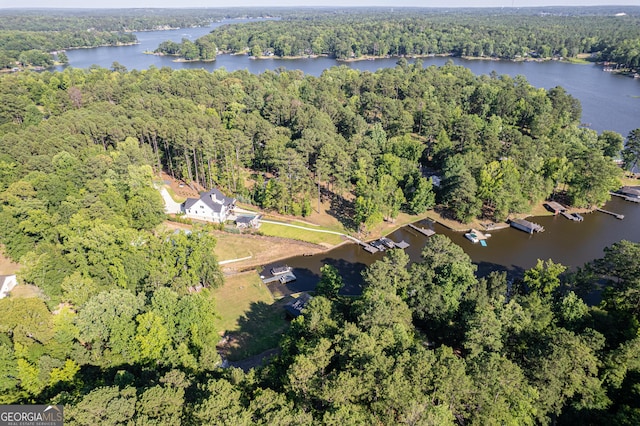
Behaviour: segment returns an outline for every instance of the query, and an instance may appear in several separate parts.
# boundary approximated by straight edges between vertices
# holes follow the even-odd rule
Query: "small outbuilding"
[[[237,229],[256,229],[260,227],[260,220],[263,216],[259,215],[248,216],[238,216],[235,221]]]
[[[0,275],[0,299],[4,298],[4,297],[8,296],[11,291],[17,284],[16,275]]]

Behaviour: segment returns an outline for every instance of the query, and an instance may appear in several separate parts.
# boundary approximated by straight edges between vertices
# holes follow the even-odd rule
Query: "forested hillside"
[[[501,220],[561,191],[574,206],[589,206],[606,202],[609,190],[618,189],[621,171],[612,161],[622,147],[623,137],[613,132],[598,133],[579,127],[581,110],[580,103],[559,87],[549,90],[533,88],[522,76],[474,76],[468,69],[452,65],[424,69],[419,62],[410,66],[401,61],[398,67],[372,73],[340,68],[326,70],[321,77],[305,76],[298,72],[268,72],[258,76],[242,71],[232,73],[161,69],[127,73],[103,69],[81,70],[69,69],[61,73],[27,74],[4,76],[0,121],[3,131],[3,151],[22,173],[42,169],[40,164],[70,145],[87,144],[109,149],[130,136],[140,142],[156,170],[165,169],[176,177],[208,187],[216,186],[265,208],[296,215],[307,213],[319,187],[324,188],[337,200],[344,200],[351,210],[345,219],[354,230],[396,217],[400,209],[417,213],[434,206],[434,190],[426,174],[439,174],[444,180],[436,192],[439,201],[459,220],[468,221],[479,216]],[[41,142],[56,139],[55,144]]]
[[[165,233],[157,226],[164,220],[162,201],[152,181],[160,170],[285,214],[304,215],[319,189],[345,205],[341,217],[355,232],[404,210],[418,213],[440,202],[462,221],[481,214],[499,219],[561,191],[576,205],[600,204],[618,184],[619,168],[611,161],[621,148],[622,136],[580,128],[580,104],[561,88],[535,89],[523,77],[475,76],[467,69],[452,65],[426,68],[401,61],[397,68],[371,73],[335,67],[316,77],[285,71],[263,73],[158,69],[127,72],[97,68],[50,73],[26,72],[0,76],[0,240],[7,255],[23,264],[20,280],[38,287],[42,297],[0,299],[0,403],[63,403],[68,424],[116,424],[128,421],[144,424],[487,424],[584,423],[588,421],[633,424],[639,420],[638,369],[638,244],[620,242],[608,250],[605,257],[574,276],[561,276],[565,268],[547,260],[526,273],[522,282],[508,283],[502,274],[479,280],[467,255],[443,236],[432,237],[424,250],[423,261],[409,267],[403,252],[394,253],[365,271],[365,292],[357,300],[336,296],[342,280],[327,266],[316,298],[282,338],[280,355],[266,368],[245,374],[237,369],[218,370],[216,314],[208,288],[219,286],[223,278],[212,252],[215,241],[203,228],[190,233]],[[604,279],[609,281],[601,306],[590,308],[579,298]],[[442,174],[443,187],[433,189],[427,173]],[[626,150],[630,162],[638,151]],[[203,292],[189,291],[200,283]]]

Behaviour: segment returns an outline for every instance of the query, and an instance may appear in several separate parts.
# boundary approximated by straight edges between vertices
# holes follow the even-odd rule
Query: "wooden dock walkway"
[[[366,251],[372,254],[380,251],[384,251],[388,249],[397,248],[404,249],[410,246],[410,244],[403,240],[399,242],[395,242],[387,237],[383,237],[377,240],[372,241],[368,243],[357,239],[348,235],[347,237],[362,247]]]
[[[351,240],[359,245],[363,247],[364,250],[372,254],[378,252],[379,250],[375,247],[374,247],[369,244],[354,237],[347,235],[345,235],[345,237]]]
[[[624,219],[624,215],[609,211],[600,208],[596,208],[597,211],[614,216],[615,217],[620,220]]]
[[[430,229],[422,228],[423,227],[418,227],[412,224],[409,224],[408,226],[413,229],[426,236],[429,237],[435,234],[436,232]]]
[[[636,203],[640,203],[640,198],[630,196],[616,192],[611,191],[610,194],[611,195],[623,198],[626,201]]]

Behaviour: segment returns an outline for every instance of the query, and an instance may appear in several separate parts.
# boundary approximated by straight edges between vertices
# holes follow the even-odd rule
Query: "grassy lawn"
[[[30,285],[18,284],[10,293],[12,298],[24,298],[39,297],[44,298],[44,294],[43,294],[42,290],[35,286]]]
[[[268,249],[268,247],[263,247],[255,242],[248,243],[247,239],[241,235],[221,232],[215,232],[214,235],[217,241],[214,251],[218,261],[228,260],[242,258],[253,255],[258,251]]]
[[[220,328],[232,336],[225,350],[227,358],[232,361],[243,359],[276,347],[282,334],[288,326],[281,302],[275,303],[271,294],[255,273],[247,273],[225,278],[225,285],[212,292],[216,302],[216,309],[221,318],[220,323]]]
[[[344,241],[342,237],[338,235],[312,231],[280,225],[268,223],[261,223],[260,232],[264,235],[273,236],[298,240],[318,244],[323,244],[337,245]],[[314,225],[304,224],[296,224],[310,229],[314,229]]]
[[[173,200],[178,203],[184,203],[186,200],[188,198],[184,196],[180,196],[176,194],[171,186],[167,185],[163,186],[165,187]]]

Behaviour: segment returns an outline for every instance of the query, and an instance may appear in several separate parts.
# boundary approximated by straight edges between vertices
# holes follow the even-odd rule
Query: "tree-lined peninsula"
[[[242,25],[228,24],[215,29],[208,35],[202,37],[195,43],[215,46],[223,53],[247,53],[256,57],[301,57],[324,55],[344,60],[386,57],[444,55],[491,59],[515,59],[587,58],[591,60],[614,62],[621,68],[636,70],[640,65],[640,9],[632,7],[612,8],[572,8],[551,7],[545,8],[460,10],[440,9],[376,9],[364,11],[356,9],[288,14],[277,20],[247,23]],[[190,59],[211,59],[210,54],[199,57],[190,39],[181,43],[165,42],[158,47],[157,52],[181,56]]]

